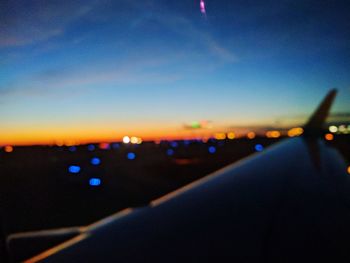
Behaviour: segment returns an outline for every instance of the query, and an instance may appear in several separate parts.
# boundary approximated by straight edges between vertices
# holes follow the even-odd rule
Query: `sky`
[[[203,130],[198,133],[233,130],[237,127],[260,125],[271,126],[282,126],[295,125],[306,119],[330,88],[335,87],[340,91],[332,110],[333,114],[346,114],[350,112],[350,9],[350,1],[280,0],[276,1],[244,0],[206,0],[206,16],[200,12],[199,0],[145,0],[141,1],[121,0],[94,0],[56,1],[6,0],[0,2],[0,144],[50,143],[69,140],[80,142],[112,140],[120,140],[124,134],[149,138],[186,137],[196,133],[185,128],[189,122],[205,120],[211,122],[212,130]]]

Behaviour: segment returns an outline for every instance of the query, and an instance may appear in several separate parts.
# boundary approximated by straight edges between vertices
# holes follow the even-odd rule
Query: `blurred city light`
[[[123,139],[123,143],[128,144],[130,141],[130,137],[128,136],[124,136]]]
[[[172,149],[168,149],[167,151],[167,155],[170,156],[172,156],[174,154],[174,150]]]
[[[112,146],[113,149],[119,149],[120,147],[119,143],[113,143]]]
[[[347,171],[349,175],[350,173],[350,166],[348,166]]]
[[[175,148],[178,147],[178,143],[175,141],[173,141],[170,143],[171,147]]]
[[[216,148],[214,146],[211,146],[208,148],[208,152],[212,154],[216,152]]]
[[[101,179],[97,178],[91,178],[89,181],[90,186],[97,186],[101,185]]]
[[[130,138],[130,142],[133,144],[137,144],[138,140],[138,138],[133,136],[133,137]]]
[[[87,146],[88,151],[94,151],[95,149],[95,145],[91,144]]]
[[[99,146],[99,148],[103,150],[107,150],[110,149],[110,144],[108,143],[100,143]]]
[[[227,134],[227,138],[231,140],[235,138],[235,133],[234,132],[230,132]]]
[[[101,160],[97,157],[93,157],[95,158],[92,158],[90,162],[91,164],[96,166],[100,164],[101,162]]]
[[[70,152],[75,152],[77,149],[77,147],[75,146],[70,146],[69,149]]]
[[[264,147],[260,144],[256,144],[255,146],[255,150],[259,152],[263,151]]]
[[[136,154],[132,152],[130,152],[127,154],[127,158],[130,160],[134,160],[136,158]]]
[[[336,133],[338,131],[338,127],[333,125],[329,127],[329,131],[333,133]]]
[[[328,134],[325,134],[325,139],[328,141],[332,141],[334,139],[334,135],[330,133],[326,133]]]
[[[224,133],[216,133],[214,136],[214,138],[218,140],[222,140],[226,139],[226,134]]]
[[[74,165],[70,165],[68,169],[69,173],[74,173],[75,174],[79,173],[81,169],[80,166]]]
[[[304,132],[303,128],[299,127],[295,127],[297,128],[293,128],[288,131],[288,136],[290,137],[294,137],[299,136]]]
[[[13,152],[13,147],[9,145],[8,145],[4,147],[4,151],[7,153],[9,153]]]
[[[266,137],[269,138],[279,138],[281,135],[279,131],[275,130],[271,131],[267,131],[266,133]]]
[[[247,138],[250,139],[254,139],[256,136],[257,135],[253,132],[249,132],[247,135]]]

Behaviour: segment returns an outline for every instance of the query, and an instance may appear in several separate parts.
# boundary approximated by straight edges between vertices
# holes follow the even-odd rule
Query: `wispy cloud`
[[[13,47],[31,44],[47,40],[64,34],[66,28],[68,24],[85,15],[90,12],[95,5],[95,1],[68,1],[64,3],[61,1],[49,1],[38,0],[29,2],[23,1],[5,1],[1,4],[0,19],[0,47]]]

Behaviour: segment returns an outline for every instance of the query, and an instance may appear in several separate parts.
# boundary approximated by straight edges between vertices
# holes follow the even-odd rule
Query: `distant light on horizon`
[[[128,136],[124,136],[122,140],[124,144],[126,144],[130,143],[130,137]]]
[[[4,147],[4,151],[7,153],[9,153],[13,152],[13,148],[14,150],[13,146],[8,145]]]
[[[178,142],[174,141],[173,141],[170,143],[171,147],[176,148],[178,147]]]
[[[91,144],[87,146],[88,151],[94,151],[95,149],[95,145]]]
[[[332,133],[336,133],[338,131],[338,127],[333,125],[329,127],[329,131]]]
[[[235,139],[235,133],[234,132],[230,132],[227,134],[227,138],[231,140]]]
[[[226,138],[226,134],[224,133],[216,133],[214,136],[215,139],[220,140],[225,140]]]
[[[350,174],[350,166],[348,166],[347,169],[348,174]]]
[[[250,132],[247,134],[247,138],[250,139],[254,139],[256,136],[255,132]]]
[[[133,136],[130,138],[130,142],[133,144],[137,144],[138,140],[138,138],[134,136]]]
[[[70,146],[69,149],[70,152],[75,152],[77,149],[77,147],[75,146]]]
[[[110,149],[110,144],[108,143],[100,143],[99,146],[99,148],[103,150],[107,150]]]
[[[267,131],[266,133],[266,137],[269,138],[278,138],[282,135],[281,134],[279,131],[275,130],[271,131]]]
[[[295,127],[297,128],[293,128],[289,130],[288,131],[288,135],[289,137],[293,137],[300,136],[304,132],[303,128],[299,127]]]

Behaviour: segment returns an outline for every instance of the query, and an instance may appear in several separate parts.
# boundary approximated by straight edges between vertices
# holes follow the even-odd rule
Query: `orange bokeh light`
[[[249,132],[247,135],[247,138],[250,139],[254,139],[256,136],[257,135],[253,132]]]
[[[325,134],[325,139],[328,141],[332,141],[334,139],[334,135],[330,133],[326,133],[328,134]]]
[[[5,152],[9,153],[13,152],[13,147],[11,146],[5,146],[4,149]]]

